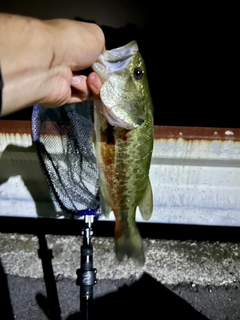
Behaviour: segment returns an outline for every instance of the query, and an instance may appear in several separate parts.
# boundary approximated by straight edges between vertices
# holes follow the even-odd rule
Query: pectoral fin
[[[151,184],[149,178],[148,179],[147,186],[145,192],[145,193],[139,205],[139,209],[144,220],[148,220],[151,218],[153,209],[153,200],[152,189]]]

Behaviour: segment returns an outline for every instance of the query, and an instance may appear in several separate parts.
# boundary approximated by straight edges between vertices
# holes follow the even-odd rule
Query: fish
[[[152,100],[148,83],[145,64],[136,41],[132,41],[126,45],[115,49],[105,51],[92,66],[93,70],[97,73],[103,83],[100,90],[100,99],[94,102],[94,147],[99,175],[100,197],[100,207],[103,214],[108,218],[112,211],[115,217],[115,229],[114,234],[116,259],[121,262],[125,257],[130,258],[143,265],[145,261],[145,256],[142,239],[136,224],[136,208],[138,207],[144,220],[148,220],[152,217],[153,205],[153,196],[149,173],[153,148],[153,135],[154,125]]]

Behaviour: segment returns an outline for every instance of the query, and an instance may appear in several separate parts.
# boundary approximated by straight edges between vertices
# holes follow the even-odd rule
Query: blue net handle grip
[[[79,210],[75,212],[75,215],[80,216],[93,216],[100,215],[101,213],[101,211],[100,210],[90,209],[85,209],[83,210]]]

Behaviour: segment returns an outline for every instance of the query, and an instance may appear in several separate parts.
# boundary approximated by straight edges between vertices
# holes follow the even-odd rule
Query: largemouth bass
[[[152,190],[149,178],[149,171],[153,146],[153,109],[144,62],[136,42],[133,41],[125,46],[104,52],[93,66],[93,70],[97,73],[103,82],[100,93],[101,101],[96,101],[94,110],[95,144],[95,154],[99,172],[100,194],[100,204],[103,215],[108,216],[112,210],[115,216],[115,249],[117,260],[122,261],[125,256],[130,257],[142,264],[144,263],[145,259],[142,241],[135,220],[137,205],[144,219],[149,220],[152,214],[153,206]]]

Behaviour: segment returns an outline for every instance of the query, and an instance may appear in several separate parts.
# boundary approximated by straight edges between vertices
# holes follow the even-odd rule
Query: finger
[[[80,98],[78,92],[74,89],[72,89],[72,94],[69,100],[68,99],[68,103],[80,103],[86,100]]]
[[[78,96],[81,101],[87,100],[91,96],[91,92],[90,89],[87,84],[87,77],[82,75],[73,75],[72,80],[71,86],[73,90],[72,89],[72,93],[74,93],[74,96]]]
[[[100,97],[100,91],[102,84],[103,84],[101,80],[95,72],[93,72],[89,74],[86,81],[88,86],[88,87],[92,93],[91,99],[99,99]]]

